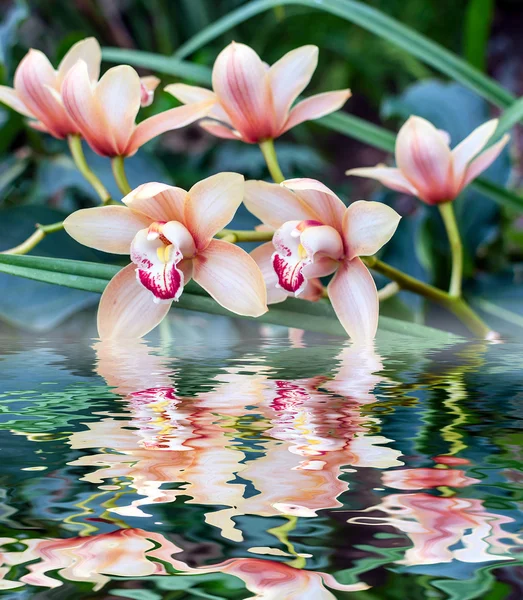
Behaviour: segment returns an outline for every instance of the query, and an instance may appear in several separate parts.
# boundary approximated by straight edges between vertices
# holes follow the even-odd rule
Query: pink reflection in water
[[[369,427],[378,428],[379,419],[362,416],[360,403],[368,402],[377,380],[368,370],[380,367],[379,358],[368,350],[366,361],[360,361],[362,349],[343,351],[335,386],[351,386],[351,397],[339,397],[318,389],[330,382],[323,377],[291,381],[269,379],[270,370],[264,365],[249,366],[250,375],[232,368],[214,378],[215,388],[194,398],[181,398],[172,386],[165,358],[152,355],[144,343],[121,348],[113,343],[100,342],[96,345],[99,373],[125,397],[131,417],[126,421],[109,418],[88,424],[89,430],[71,435],[70,444],[74,449],[98,449],[102,438],[111,452],[88,454],[69,464],[90,469],[83,479],[98,484],[114,478],[131,480],[130,486],[143,498],[126,503],[124,496],[111,511],[122,515],[147,516],[146,505],[159,502],[172,502],[182,495],[191,497],[190,503],[227,507],[205,514],[206,521],[219,528],[225,537],[237,541],[244,539],[233,518],[249,514],[269,516],[287,514],[312,518],[319,510],[341,506],[337,497],[348,489],[348,483],[339,479],[346,466],[362,466],[382,469],[401,465],[399,452],[386,446],[388,439],[380,435],[369,435]],[[258,493],[246,498],[244,481],[248,481]],[[175,489],[163,490],[164,483],[179,483]],[[256,442],[254,453],[245,441],[251,439]],[[147,381],[158,387],[140,389]]]
[[[434,496],[427,493],[391,494],[383,498],[382,502],[361,512],[381,511],[389,516],[383,517],[354,517],[348,522],[369,525],[389,525],[407,534],[413,545],[397,563],[408,565],[447,563],[456,560],[471,563],[484,562],[502,559],[512,560],[511,552],[523,541],[515,535],[504,530],[501,526],[515,522],[512,518],[491,512],[485,508],[482,500],[471,498]],[[383,484],[398,489],[410,490],[442,487],[465,487],[479,482],[479,480],[467,477],[462,470],[429,469],[407,469],[383,473]]]
[[[167,564],[181,574],[226,573],[242,579],[247,589],[255,594],[253,598],[268,600],[334,600],[335,596],[325,587],[349,592],[368,589],[365,583],[343,585],[337,582],[333,576],[325,573],[298,569],[275,561],[250,558],[233,559],[214,565],[192,568],[182,561],[172,557],[183,551],[160,534],[134,528],[86,537],[61,539],[34,539],[21,541],[27,547],[21,551],[3,552],[0,556],[2,562],[0,588],[7,589],[23,586],[24,584],[50,588],[60,587],[63,582],[49,574],[54,572],[67,581],[92,583],[97,592],[115,576],[137,578],[153,575],[169,575]],[[12,566],[25,565],[28,572],[16,581],[5,578]],[[3,545],[18,541],[14,539],[0,540]]]

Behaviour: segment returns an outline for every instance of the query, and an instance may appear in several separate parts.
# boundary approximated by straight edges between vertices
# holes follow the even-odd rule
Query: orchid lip
[[[193,255],[195,251],[194,239],[182,223],[174,222],[154,222],[146,229],[140,230],[136,235],[131,245],[131,259],[137,267],[136,276],[139,283],[152,293],[154,303],[177,301],[183,291],[185,280],[183,271],[178,268],[178,264],[185,258],[187,258],[186,254]]]

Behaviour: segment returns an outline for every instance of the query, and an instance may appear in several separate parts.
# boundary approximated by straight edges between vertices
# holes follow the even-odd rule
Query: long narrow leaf
[[[110,279],[120,270],[118,266],[45,257],[6,255],[0,255],[0,272],[39,281],[91,292],[102,293]],[[290,299],[285,302],[271,307],[268,313],[259,317],[256,321],[303,329],[310,331],[335,335],[346,335],[328,302],[312,303],[300,300]],[[176,306],[183,309],[215,314],[238,317],[218,304],[192,281],[186,287]],[[455,336],[426,327],[383,317],[380,320],[380,330],[388,332],[449,342],[456,341]],[[250,317],[239,317],[252,320]]]
[[[486,67],[486,62],[487,46],[490,35],[491,28],[494,11],[494,0],[469,0],[466,13],[464,32],[464,54],[469,63],[484,73]]]
[[[145,68],[162,73],[186,79],[194,83],[205,85],[210,84],[211,78],[211,71],[208,67],[194,63],[179,60],[171,56],[165,56],[153,53],[119,48],[108,47],[103,49],[103,59],[109,62],[124,64],[129,64],[133,66]]]
[[[504,134],[510,131],[515,125],[523,120],[523,98],[521,98],[515,102],[506,110],[501,115],[497,129],[493,137],[492,142],[494,142],[501,138]]]
[[[472,89],[491,102],[503,108],[510,106],[515,99],[510,92],[454,54],[436,43],[376,9],[355,0],[254,0],[221,18],[200,32],[178,49],[174,58],[182,59],[238,24],[250,18],[279,5],[296,5],[305,6],[331,13],[357,25],[373,33],[399,47],[442,73]]]

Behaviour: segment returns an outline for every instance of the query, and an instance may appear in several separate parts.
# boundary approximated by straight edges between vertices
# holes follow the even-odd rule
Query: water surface
[[[209,598],[311,599],[518,599],[523,597],[521,527],[523,347],[516,344],[461,343],[447,346],[395,336],[381,336],[375,348],[356,347],[339,339],[251,334],[241,337],[214,336],[207,340],[110,343],[91,340],[1,337],[0,463],[1,594],[13,598],[127,598],[141,600]]]

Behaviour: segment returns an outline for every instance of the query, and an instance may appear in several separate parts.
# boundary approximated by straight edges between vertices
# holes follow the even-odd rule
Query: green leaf
[[[318,120],[317,123],[327,128],[382,150],[389,152],[394,152],[395,144],[395,135],[394,133],[348,113],[340,112],[336,112]]]
[[[359,26],[397,46],[449,77],[466,85],[493,103],[504,108],[508,107],[515,99],[512,94],[480,71],[436,43],[376,9],[355,0],[282,0],[255,0],[231,12],[200,32],[180,47],[174,56],[178,59],[183,59],[207,43],[229,30],[236,25],[258,14],[280,5],[294,5],[305,6],[331,13]]]
[[[8,276],[8,271],[4,271],[0,276],[0,289],[7,291],[0,295],[0,318],[23,329],[43,331],[51,329],[74,313],[96,303],[98,297],[84,292],[48,284],[48,279],[36,278],[32,281]],[[50,223],[62,220],[66,215],[62,212],[46,207],[29,205],[9,208],[0,211],[0,251],[16,245],[29,236],[34,230],[35,223]],[[42,255],[51,257],[68,256],[75,259],[93,261],[98,260],[99,256],[96,252],[77,243],[62,230],[45,238],[37,248]],[[27,261],[35,257],[26,256]]]
[[[479,70],[485,73],[486,67],[486,60],[487,46],[490,35],[492,20],[494,12],[494,0],[469,0],[466,13],[464,37],[464,54],[469,63]]]
[[[133,50],[118,48],[104,48],[102,56],[105,61],[121,64],[128,64],[139,67],[151,69],[151,70],[186,79],[198,84],[207,85],[211,83],[211,71],[208,67],[189,62],[182,61],[170,56],[163,56],[158,54]]]
[[[235,315],[217,303],[192,281],[186,287],[176,306],[180,308],[200,312],[235,317],[302,329],[315,332],[342,336],[346,335],[329,303],[325,301],[314,303],[296,299],[289,299],[283,303],[271,306],[269,312],[256,319]],[[117,266],[73,260],[31,256],[0,255],[0,272],[30,279],[92,292],[102,293],[109,280],[121,269]],[[380,330],[411,337],[428,337],[438,341],[456,341],[456,336],[423,326],[382,317],[380,323]]]
[[[523,120],[523,98],[520,98],[507,109],[501,115],[497,129],[491,141],[491,143],[495,142],[508,132],[518,123]]]

